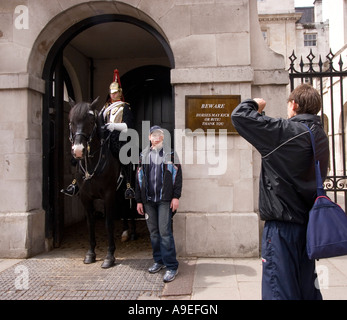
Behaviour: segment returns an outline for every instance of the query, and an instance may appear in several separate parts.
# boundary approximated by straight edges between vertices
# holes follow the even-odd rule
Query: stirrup
[[[125,199],[131,199],[135,198],[135,193],[133,189],[133,187],[132,189],[130,183],[127,183],[127,188],[125,192]]]
[[[79,187],[78,187],[76,179],[74,179],[70,185],[65,189],[61,189],[60,193],[61,192],[68,196],[72,196],[70,197],[77,195],[79,191]]]

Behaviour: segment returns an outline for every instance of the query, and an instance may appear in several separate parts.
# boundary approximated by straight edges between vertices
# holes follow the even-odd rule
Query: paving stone
[[[0,273],[0,300],[22,300],[26,299],[31,300],[63,300],[104,299],[108,300],[119,299],[133,300],[145,295],[154,296],[160,296],[164,286],[161,273],[155,274],[148,274],[147,270],[152,263],[152,259],[133,259],[120,261],[117,265],[109,269],[105,270],[100,267],[100,263],[96,263],[91,265],[86,265],[81,261],[66,258],[68,259],[34,259],[24,260]],[[27,270],[27,280],[24,279],[25,274],[16,272],[18,266],[22,270]],[[23,289],[26,280],[29,287]]]

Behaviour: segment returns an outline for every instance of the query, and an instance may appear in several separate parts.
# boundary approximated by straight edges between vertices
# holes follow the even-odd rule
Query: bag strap
[[[320,168],[320,163],[318,159],[316,157],[316,153],[314,136],[310,128],[305,124],[303,124],[308,130],[308,131],[310,134],[311,141],[313,152],[315,163],[315,173],[316,177],[317,193],[317,197],[320,196],[325,196],[325,192],[323,186],[323,185]]]

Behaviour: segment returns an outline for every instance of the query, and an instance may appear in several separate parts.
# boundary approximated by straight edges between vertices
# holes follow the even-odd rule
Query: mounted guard
[[[104,130],[101,126],[102,119],[96,109],[96,100],[91,104],[84,102],[76,103],[70,99],[70,103],[72,107],[69,115],[70,125],[70,129],[71,151],[73,156],[78,162],[76,173],[77,184],[79,187],[79,197],[86,211],[87,223],[89,234],[89,248],[85,256],[84,263],[89,264],[96,261],[96,256],[95,249],[96,245],[95,226],[94,201],[100,198],[104,202],[106,226],[107,231],[108,245],[107,254],[101,266],[103,268],[107,268],[112,267],[115,263],[115,259],[114,255],[116,248],[114,237],[114,213],[117,208],[117,204],[115,200],[117,187],[115,182],[120,175],[121,167],[119,159],[113,156],[109,147],[109,139],[104,140]]]
[[[131,109],[130,104],[124,101],[124,97],[119,75],[118,69],[114,69],[113,81],[109,87],[109,93],[105,104],[99,114],[99,118],[101,123],[101,128],[104,133],[104,140],[109,139],[109,147],[114,157],[119,158],[119,152],[121,147],[127,142],[119,141],[119,136],[121,131],[126,130],[133,127],[133,115]],[[134,191],[131,187],[131,165],[127,166],[122,166],[121,173],[117,181],[117,185],[121,184],[125,175],[127,188],[125,192],[125,199],[134,199]],[[77,195],[79,191],[79,187],[75,178],[70,185],[66,189],[62,189],[61,192],[69,196]]]
[[[124,198],[129,200],[130,206],[130,210],[136,194],[131,186],[132,173],[135,169],[132,164],[124,165],[120,163],[119,154],[121,147],[127,142],[119,141],[120,132],[133,127],[133,117],[130,104],[124,101],[118,70],[114,70],[113,82],[109,85],[109,91],[106,102],[100,113],[93,109],[95,116],[98,120],[98,133],[102,149],[108,148],[110,155],[119,165],[119,173],[115,178],[112,174],[106,178],[109,180],[112,175],[111,180],[103,183],[108,185],[115,199],[117,194],[117,202],[120,207],[124,201]],[[76,170],[76,178],[66,189],[62,189],[61,192],[69,196],[73,196],[78,194],[85,181],[90,180],[94,180],[93,175],[102,168],[101,157],[96,165],[93,172],[89,171],[88,163],[94,158],[94,153],[90,151],[90,141],[87,141],[86,150],[84,157],[79,157],[73,154],[74,158],[78,160]],[[136,223],[134,215],[129,213],[132,211],[120,209],[119,212],[123,222],[123,230],[121,238],[122,242],[132,239],[136,239]],[[74,140],[72,129],[70,122],[70,140]],[[82,180],[78,178],[81,171],[85,173]],[[128,223],[129,218],[133,224],[130,230]],[[105,216],[110,215],[106,211]],[[124,177],[126,183],[124,188]]]

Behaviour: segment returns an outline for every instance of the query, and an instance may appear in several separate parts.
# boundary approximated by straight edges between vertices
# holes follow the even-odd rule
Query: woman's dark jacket
[[[181,165],[177,161],[177,156],[175,160],[174,152],[165,153],[164,147],[159,152],[163,160],[161,163],[161,178],[162,180],[160,194],[160,201],[170,201],[174,198],[178,199],[181,197],[182,185],[182,174]],[[151,164],[149,158],[150,151],[150,147],[147,147],[141,154],[138,168],[136,178],[136,183],[135,198],[138,203],[148,203],[148,195],[149,167]]]
[[[322,127],[319,116],[310,114],[300,114],[288,119],[275,119],[258,113],[258,104],[253,100],[245,100],[232,112],[232,122],[239,134],[255,147],[260,153],[262,157],[259,192],[259,208],[261,220],[278,220],[302,224],[307,223],[309,211],[313,205],[316,197],[316,186],[314,162],[313,154],[309,131],[303,124],[307,125],[311,130],[315,138],[316,150],[316,156],[319,161],[323,182],[327,175],[329,155],[329,146],[328,139]]]

